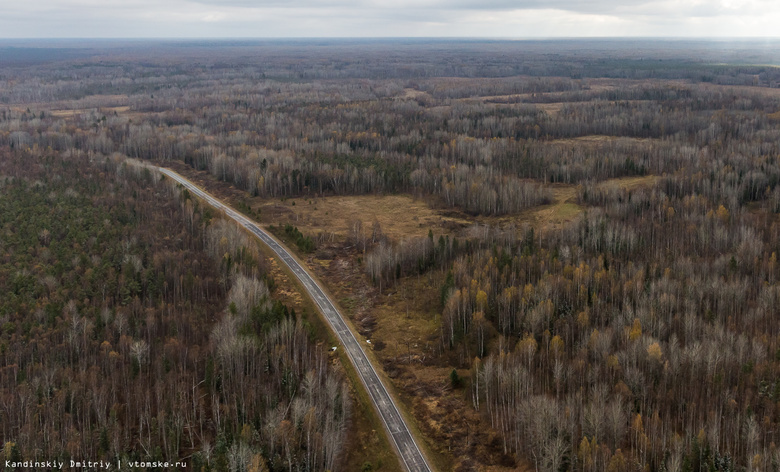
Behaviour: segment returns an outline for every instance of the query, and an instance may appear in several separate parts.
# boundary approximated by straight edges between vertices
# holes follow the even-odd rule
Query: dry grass
[[[400,359],[406,362],[423,362],[427,356],[431,356],[433,347],[438,342],[440,318],[438,303],[438,291],[436,281],[429,275],[405,278],[379,299],[373,309],[376,321],[376,326],[372,336],[377,340],[383,341],[387,346],[381,351],[381,357],[387,359]]]
[[[282,269],[276,257],[269,257],[267,260],[268,268],[268,272],[275,282],[274,298],[291,308],[294,308],[299,314],[305,306],[303,298],[297,289],[296,285],[291,281],[286,271]]]
[[[129,110],[127,95],[115,94],[117,95],[93,95],[77,100],[66,100],[49,102],[45,102],[10,104],[11,109],[22,113],[28,109],[37,111],[42,110],[48,110],[53,116],[66,117],[72,116],[92,110],[99,110],[105,113],[112,112],[124,113]]]
[[[659,140],[655,138],[618,137],[606,135],[589,135],[572,138],[553,139],[550,143],[569,144],[575,144],[580,146],[585,145],[594,145],[616,141],[620,141],[640,143],[646,143]]]
[[[373,293],[374,303],[370,310],[375,319],[375,326],[371,336],[373,349],[371,355],[381,362],[400,396],[405,410],[413,413],[416,426],[426,439],[429,456],[440,470],[454,470],[462,466],[467,470],[502,472],[512,470],[532,470],[523,463],[513,467],[499,465],[509,459],[503,456],[493,440],[498,434],[485,425],[480,414],[472,409],[463,390],[452,390],[449,377],[453,367],[442,364],[440,340],[439,286],[443,274],[434,272],[419,276],[407,277],[382,294]],[[338,287],[342,294],[360,284],[354,282]],[[462,369],[457,372],[464,378],[470,375],[468,369]]]
[[[397,98],[404,99],[413,99],[422,98],[429,99],[433,100],[429,93],[411,88],[405,88],[402,95]]]
[[[652,187],[659,179],[659,177],[654,175],[647,175],[645,176],[640,176],[624,177],[606,180],[598,184],[598,187],[603,188],[608,188],[612,187],[625,189],[629,189],[629,190],[641,187]]]
[[[368,350],[367,355],[375,361],[375,365],[410,365],[410,359],[414,369],[423,368],[423,362],[431,360],[436,344],[431,339],[438,339],[438,318],[435,301],[430,294],[438,293],[429,275],[418,278],[407,278],[399,285],[382,294],[369,283],[358,260],[360,253],[353,247],[348,249],[344,243],[334,242],[317,251],[316,255],[308,258],[307,265],[325,283],[328,291],[346,315],[358,339]],[[403,400],[398,407],[410,417],[414,416],[417,421],[409,425],[414,432],[422,428],[421,421],[425,421],[416,412],[416,395],[408,395],[418,387],[406,383],[401,379],[391,379],[380,370],[381,375],[392,392]],[[425,443],[419,445],[438,470],[452,470],[448,455],[439,451],[437,438],[425,435]],[[362,448],[364,435],[358,437],[358,443]],[[432,300],[426,306],[425,300]],[[353,453],[360,450],[353,447]]]
[[[555,116],[560,112],[563,107],[564,103],[546,103],[544,104],[535,104],[536,108],[541,110],[551,116]]]
[[[435,235],[456,235],[463,229],[475,223],[505,226],[513,223],[521,230],[523,226],[530,225],[539,230],[555,230],[561,228],[578,217],[585,209],[577,203],[577,185],[555,184],[546,186],[552,194],[553,200],[551,204],[530,208],[513,215],[472,217],[462,212],[432,208],[426,201],[407,195],[383,195],[341,196],[276,200],[246,197],[246,193],[228,184],[216,181],[209,173],[195,171],[183,164],[170,165],[178,172],[197,183],[219,198],[224,199],[233,204],[247,200],[254,210],[259,210],[262,224],[291,224],[297,226],[304,234],[314,236],[322,232],[333,234],[336,241],[346,241],[353,222],[357,220],[362,221],[364,232],[370,233],[373,222],[378,221],[384,234],[397,241],[405,238],[426,236],[431,229]],[[629,189],[653,186],[658,179],[656,175],[610,179],[599,183],[600,187],[614,186]],[[610,137],[589,136],[581,138],[596,142]],[[325,265],[330,264],[330,260],[318,262]]]
[[[299,198],[286,200],[282,202],[257,199],[251,201],[254,210],[260,209],[263,221],[274,224],[287,223],[293,224],[306,234],[316,234],[322,231],[330,232],[339,237],[347,236],[354,221],[358,220],[362,221],[364,230],[369,232],[374,221],[379,221],[382,232],[397,240],[409,237],[427,235],[429,228],[437,234],[449,234],[457,228],[467,225],[469,221],[458,216],[450,216],[433,209],[425,202],[407,195],[388,195],[384,196],[366,195],[364,196],[340,196],[304,199]]]
[[[273,201],[257,198],[250,201],[254,209],[261,211],[261,222],[268,224],[291,224],[298,227],[304,234],[316,235],[322,232],[332,233],[336,240],[344,241],[350,233],[353,222],[361,220],[364,232],[370,233],[372,224],[378,221],[384,234],[397,241],[407,238],[426,236],[430,229],[436,235],[457,235],[462,229],[476,223],[503,226],[514,224],[519,230],[528,225],[543,231],[558,230],[577,218],[585,209],[577,203],[577,185],[553,184],[548,186],[553,198],[553,203],[527,209],[513,215],[473,217],[459,211],[435,209],[423,200],[406,195],[387,195],[341,196],[306,199],[290,199],[283,201]],[[654,185],[658,176],[640,176],[611,179],[598,183],[599,187],[614,187],[630,189]],[[610,138],[606,136],[589,136],[580,138],[588,142],[597,142]]]
[[[748,95],[753,94],[761,95],[766,97],[775,98],[780,97],[780,88],[760,87],[756,86],[738,85],[723,85],[708,83],[700,83],[695,86],[726,93],[731,89],[741,95],[744,94]]]
[[[780,122],[780,111],[778,111],[767,115],[767,117],[770,121],[775,122],[775,123]]]
[[[118,106],[114,107],[103,107],[88,109],[65,109],[53,110],[50,112],[52,116],[59,117],[67,117],[74,116],[79,114],[88,112],[92,110],[96,110],[100,113],[104,114],[115,113],[125,113],[129,111],[129,106]]]
[[[489,221],[495,224],[502,225],[515,224],[521,232],[524,225],[529,225],[540,231],[555,231],[564,227],[584,212],[585,208],[577,203],[578,185],[555,184],[548,187],[553,196],[553,203],[532,208],[515,215],[495,218]],[[597,187],[606,188],[613,187],[617,188],[630,189],[641,187],[651,187],[657,182],[658,176],[649,175],[647,176],[636,176],[611,179],[599,183]]]

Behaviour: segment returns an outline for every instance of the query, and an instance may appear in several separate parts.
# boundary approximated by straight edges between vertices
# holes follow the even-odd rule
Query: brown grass
[[[438,301],[437,283],[429,274],[417,277],[409,277],[403,280],[379,299],[373,310],[376,320],[376,326],[373,332],[373,337],[386,343],[386,347],[381,352],[381,357],[388,359],[400,359],[405,362],[424,362],[426,356],[432,356],[432,348],[438,343],[440,319]]]
[[[425,201],[406,195],[389,195],[383,196],[365,195],[363,196],[340,196],[304,199],[299,198],[282,201],[271,201],[257,198],[251,201],[253,209],[260,210],[262,220],[272,224],[289,223],[298,227],[303,233],[316,234],[321,231],[331,232],[339,237],[347,236],[354,221],[361,220],[365,231],[370,231],[372,225],[376,220],[380,223],[382,232],[397,240],[409,237],[427,235],[430,228],[436,234],[449,234],[455,229],[470,224],[468,220],[459,216],[450,216],[431,208]]]
[[[53,110],[50,112],[52,116],[59,117],[68,117],[77,115],[83,113],[88,112],[91,110],[96,110],[100,113],[107,114],[116,112],[117,113],[125,113],[129,111],[129,106],[117,106],[115,107],[103,107],[88,109],[65,109]]]
[[[397,98],[404,99],[411,99],[424,98],[433,100],[429,93],[411,88],[405,88],[402,95]]]
[[[54,116],[71,116],[91,110],[104,110],[104,112],[127,112],[130,108],[126,105],[128,102],[128,95],[114,94],[116,95],[92,95],[83,99],[75,100],[65,100],[49,102],[24,103],[10,104],[11,109],[22,113],[28,109],[37,111],[42,110],[47,110]]]
[[[529,225],[540,231],[553,231],[561,229],[574,220],[586,209],[577,203],[578,185],[554,184],[548,187],[553,196],[553,203],[532,208],[515,215],[497,218],[493,218],[492,222],[503,226],[512,223],[518,227],[519,231],[523,231],[523,225]],[[640,187],[651,187],[658,181],[658,176],[640,176],[624,177],[606,180],[599,183],[598,187],[604,188],[613,187],[627,189],[632,189]]]
[[[625,189],[633,189],[641,187],[650,187],[654,186],[660,177],[653,175],[648,175],[644,176],[638,176],[624,177],[606,180],[597,185],[601,188],[615,187]]]
[[[546,103],[544,104],[535,104],[535,107],[547,113],[548,115],[553,116],[557,115],[563,107],[564,103]]]
[[[588,135],[572,138],[564,138],[551,140],[550,143],[568,144],[585,145],[593,145],[615,141],[621,141],[641,143],[646,143],[659,140],[655,138],[618,137],[606,135]]]

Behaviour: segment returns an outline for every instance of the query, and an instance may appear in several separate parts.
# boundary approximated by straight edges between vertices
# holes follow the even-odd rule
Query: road
[[[399,456],[409,472],[430,472],[431,469],[412,436],[406,423],[359,342],[346,324],[342,315],[319,285],[290,252],[270,235],[251,221],[202,190],[177,173],[165,168],[159,168],[160,172],[180,183],[190,191],[230,217],[255,235],[264,243],[272,249],[297,277],[315,302],[338,337],[363,383],[393,442]]]

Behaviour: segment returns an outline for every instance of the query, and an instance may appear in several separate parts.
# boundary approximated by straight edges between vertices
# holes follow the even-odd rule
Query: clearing
[[[471,223],[465,216],[436,210],[423,200],[407,195],[362,195],[360,196],[343,196],[300,198],[293,198],[282,201],[258,198],[251,199],[249,203],[256,210],[260,210],[262,221],[274,224],[281,223],[289,223],[298,227],[302,232],[314,235],[321,231],[331,233],[337,237],[344,237],[349,234],[354,222],[361,220],[364,231],[370,232],[374,222],[379,222],[382,232],[396,240],[417,236],[426,236],[431,229],[435,234],[450,234],[455,230]]]

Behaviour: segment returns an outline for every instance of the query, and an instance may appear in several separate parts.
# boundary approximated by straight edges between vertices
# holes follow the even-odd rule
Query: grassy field
[[[360,220],[366,230],[375,222],[379,222],[384,233],[396,240],[404,237],[425,236],[430,228],[437,234],[448,233],[469,223],[465,218],[449,216],[430,207],[425,201],[406,195],[367,195],[365,196],[339,196],[304,199],[299,198],[282,201],[271,201],[255,198],[250,201],[253,209],[260,211],[264,221],[293,224],[305,233],[316,234],[321,231],[331,232],[338,237],[347,236],[354,221]]]

